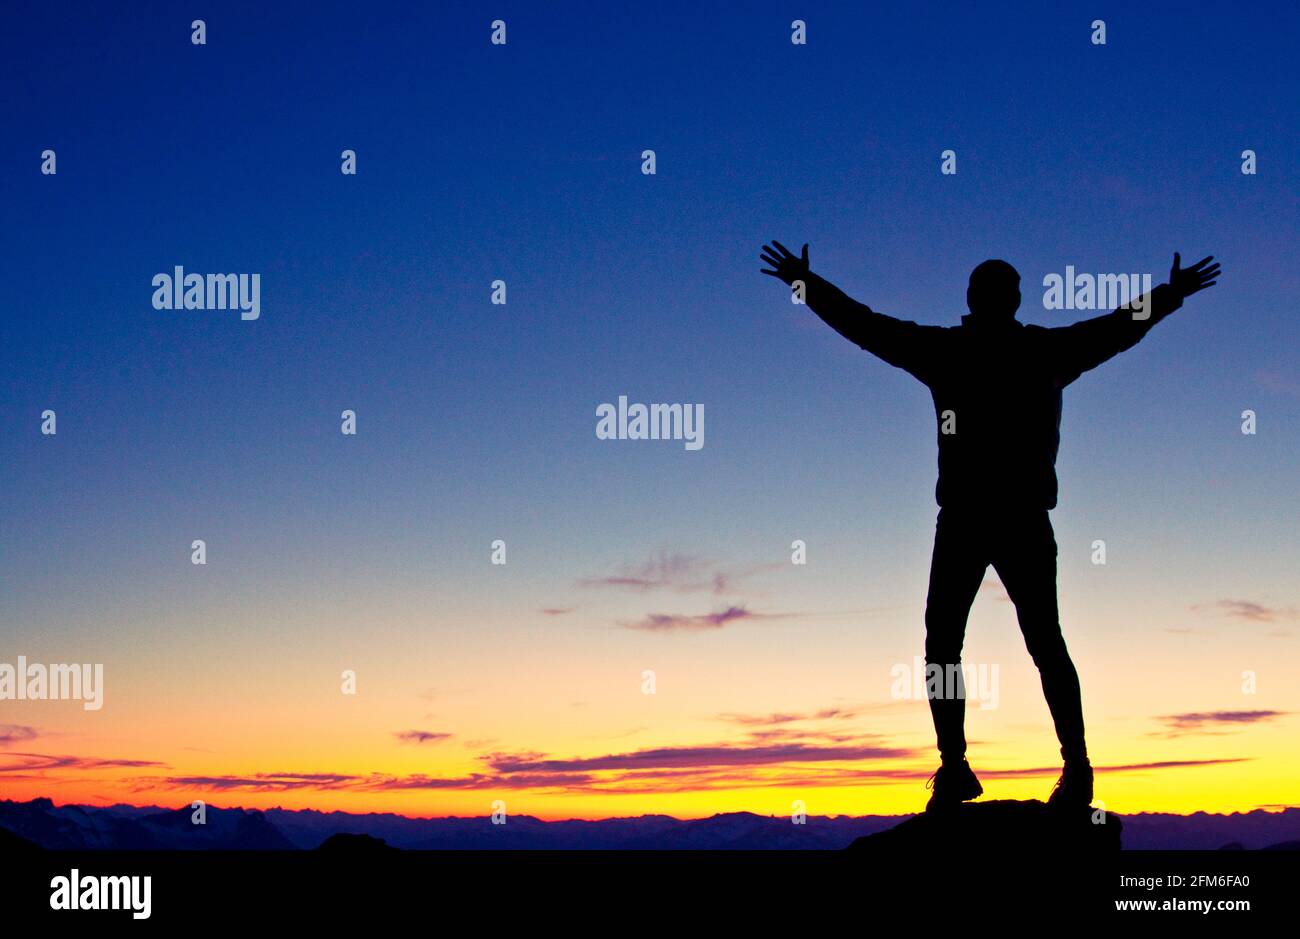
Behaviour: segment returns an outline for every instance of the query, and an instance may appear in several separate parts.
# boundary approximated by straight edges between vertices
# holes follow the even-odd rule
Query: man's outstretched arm
[[[939,331],[937,327],[928,327],[875,312],[866,305],[852,299],[834,285],[810,270],[807,243],[803,246],[801,255],[796,256],[775,239],[770,245],[764,245],[761,259],[772,269],[761,269],[762,273],[775,277],[788,285],[804,284],[804,302],[825,322],[847,339],[890,364],[903,369],[919,378],[926,363],[926,340],[931,332]]]
[[[1139,342],[1153,326],[1181,307],[1185,298],[1215,284],[1220,272],[1220,265],[1210,255],[1187,269],[1180,268],[1180,256],[1176,251],[1168,283],[1157,286],[1147,295],[1122,308],[1101,316],[1051,330],[1059,348],[1058,360],[1066,383]]]

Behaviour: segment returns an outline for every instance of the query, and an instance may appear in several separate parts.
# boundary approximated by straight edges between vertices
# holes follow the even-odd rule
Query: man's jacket
[[[938,479],[935,496],[939,505],[1004,510],[1010,508],[1052,509],[1057,503],[1056,459],[1058,451],[1063,389],[1082,374],[1137,343],[1154,324],[1180,307],[1182,301],[1168,285],[1157,286],[1151,293],[1147,319],[1134,319],[1132,306],[1064,327],[1050,328],[972,315],[963,316],[961,326],[926,326],[880,314],[851,298],[816,274],[807,275],[805,303],[847,339],[922,381],[931,391],[938,424]]]

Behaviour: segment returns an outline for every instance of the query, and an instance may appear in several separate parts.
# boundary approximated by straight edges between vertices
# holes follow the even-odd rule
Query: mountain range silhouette
[[[1242,813],[1177,815],[1158,813],[1109,816],[1105,827],[1080,817],[1072,835],[1050,827],[1041,802],[990,801],[964,804],[959,815],[941,821],[923,816],[808,816],[806,824],[794,825],[789,817],[737,812],[684,820],[662,815],[594,820],[545,821],[529,816],[510,816],[505,825],[493,825],[487,817],[414,818],[390,813],[361,814],[280,809],[206,808],[206,825],[193,825],[190,806],[174,810],[159,807],[56,805],[46,797],[26,802],[0,801],[0,852],[13,853],[30,848],[69,850],[314,850],[340,835],[363,835],[373,840],[337,838],[328,850],[374,850],[378,842],[404,850],[492,849],[755,850],[840,850],[864,839],[853,849],[866,850],[889,844],[901,846],[933,836],[936,830],[955,840],[974,837],[1031,843],[1076,836],[1103,850],[1122,848],[1144,850],[1292,849],[1300,846],[1300,808]]]

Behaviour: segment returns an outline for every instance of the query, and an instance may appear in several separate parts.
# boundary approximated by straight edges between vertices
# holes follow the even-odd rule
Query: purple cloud
[[[658,769],[770,765],[774,764],[911,758],[918,754],[915,749],[883,746],[814,746],[803,743],[793,742],[776,745],[747,747],[722,745],[712,746],[655,748],[595,757],[563,760],[538,758],[535,754],[516,755],[492,754],[483,758],[497,773],[540,772],[589,772],[607,770]]]
[[[127,768],[164,767],[169,764],[159,761],[99,758],[17,752],[0,754],[0,759],[7,759],[8,762],[0,763],[0,773],[6,774],[15,773],[43,772],[51,770],[92,770],[108,768]]]
[[[622,589],[640,593],[658,590],[668,590],[681,593],[708,592],[718,595],[731,592],[739,582],[760,573],[781,569],[786,565],[773,563],[759,564],[733,570],[724,569],[697,556],[674,552],[660,551],[657,555],[639,565],[625,566],[613,574],[580,579],[578,583],[580,587]]]
[[[31,740],[36,738],[38,734],[35,728],[27,725],[5,724],[0,724],[0,748]]]
[[[776,725],[797,722],[840,719],[850,719],[860,715],[866,708],[829,707],[817,711],[802,713],[774,713],[762,715],[751,715],[724,713],[717,716],[718,720],[744,725]]]
[[[139,781],[151,783],[158,782],[176,788],[194,788],[224,791],[235,790],[266,792],[275,792],[299,789],[331,789],[344,788],[358,781],[361,777],[340,774],[318,773],[307,774],[293,773],[259,773],[248,776],[221,775],[217,776],[185,776],[169,777],[163,780],[143,779]]]
[[[1165,736],[1177,736],[1190,733],[1213,733],[1212,728],[1223,725],[1236,726],[1269,721],[1290,713],[1273,710],[1249,710],[1241,711],[1192,712],[1162,716],[1157,718],[1166,724]]]
[[[658,589],[669,589],[684,590],[701,589],[711,583],[706,574],[706,564],[700,559],[688,554],[662,552],[641,565],[625,566],[616,574],[580,579],[579,585],[585,587],[608,587],[628,589],[640,592]]]
[[[453,734],[444,732],[433,732],[418,730],[410,730],[394,733],[395,737],[402,742],[420,744],[440,742],[451,738]]]
[[[1148,762],[1105,766],[1093,765],[1094,773],[1118,773],[1151,770],[1188,768],[1245,762],[1251,758],[1223,758],[1217,759]],[[983,769],[979,770],[979,777],[999,778],[1046,777],[1059,775],[1062,769],[1059,765],[1035,768],[995,770]],[[921,779],[921,773],[916,777]]]
[[[1280,619],[1294,619],[1298,615],[1296,609],[1271,607],[1251,601],[1236,599],[1221,599],[1209,603],[1193,605],[1190,609],[1199,610],[1213,609],[1221,611],[1232,617],[1255,622],[1274,622]]]
[[[653,613],[638,621],[624,624],[625,628],[655,632],[698,631],[719,629],[731,623],[747,620],[767,618],[774,614],[757,614],[742,606],[732,605],[719,612],[693,615]]]

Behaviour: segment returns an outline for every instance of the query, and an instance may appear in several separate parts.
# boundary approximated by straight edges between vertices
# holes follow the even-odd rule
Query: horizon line
[[[272,811],[299,813],[312,812],[323,815],[340,814],[352,816],[387,815],[414,821],[467,820],[490,819],[492,814],[462,816],[458,815],[410,815],[399,812],[353,812],[339,809],[327,810],[312,808],[288,808],[278,805],[265,808],[252,808],[240,805],[222,806],[204,801],[205,809],[264,813]],[[759,818],[784,818],[788,816],[761,813],[748,810],[738,810],[729,812],[716,812],[711,815],[681,817],[664,813],[649,812],[638,815],[617,815],[588,818],[571,816],[550,818],[527,814],[511,815],[515,818],[528,818],[548,824],[568,822],[596,822],[653,818],[666,818],[681,822],[698,821],[733,815],[752,815]],[[1185,818],[1201,815],[1224,818],[1261,812],[1270,815],[1279,815],[1291,810],[1300,810],[1300,804],[1257,806],[1246,811],[1220,812],[1197,811],[1188,813],[1146,811],[1132,812],[1107,812],[1120,817],[1165,816]],[[194,808],[192,802],[173,808],[155,803],[144,805],[119,801],[101,805],[77,802],[56,803],[51,796],[36,796],[28,800],[0,799],[0,803],[27,804],[44,799],[50,802],[53,808],[70,808],[110,809],[119,806],[135,809],[157,809],[161,811],[183,811]],[[892,814],[848,814],[806,815],[808,819],[821,818],[829,820],[875,818],[907,818],[925,813],[923,809],[918,811]],[[982,804],[1004,801],[993,799]]]

